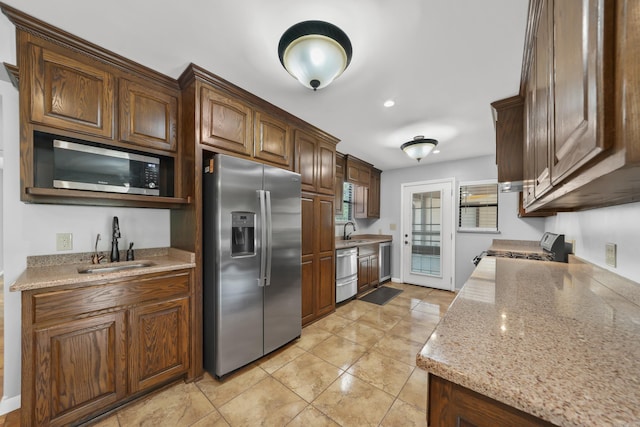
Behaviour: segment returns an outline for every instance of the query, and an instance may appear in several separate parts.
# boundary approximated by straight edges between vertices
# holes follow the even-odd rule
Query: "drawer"
[[[175,272],[146,275],[117,279],[97,284],[88,284],[84,287],[68,287],[34,293],[26,292],[23,295],[31,299],[33,317],[32,321],[36,323],[59,319],[65,319],[81,316],[93,312],[105,310],[121,306],[129,306],[148,301],[168,299],[188,294],[190,290],[190,270],[180,270]]]

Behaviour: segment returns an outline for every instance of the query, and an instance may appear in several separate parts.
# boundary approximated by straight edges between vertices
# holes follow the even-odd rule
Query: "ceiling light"
[[[389,99],[390,100],[386,100],[383,105],[388,108],[389,108],[395,105],[395,102],[393,100]]]
[[[408,155],[419,162],[423,158],[427,156],[435,147],[438,143],[438,141],[434,139],[426,139],[421,135],[417,136],[411,141],[404,143],[400,148]]]
[[[437,154],[440,153],[440,150],[436,149],[432,151],[433,154]]]
[[[304,21],[290,27],[281,37],[278,47],[278,53],[280,61],[285,69],[303,85],[314,90],[320,89],[327,86],[345,70],[351,61],[352,53],[352,48],[349,38],[341,29],[334,25],[323,21]]]

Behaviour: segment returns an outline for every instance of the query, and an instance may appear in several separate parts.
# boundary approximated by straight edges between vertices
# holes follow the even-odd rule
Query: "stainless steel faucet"
[[[350,222],[348,222],[344,224],[343,233],[343,240],[350,240],[351,233],[350,232],[347,236],[346,229],[348,225],[352,225],[353,229],[353,233],[354,232],[356,231],[356,227],[354,222],[348,221]]]
[[[110,258],[110,262],[118,262],[120,261],[118,245],[118,241],[117,239],[121,237],[121,233],[120,233],[118,217],[114,215],[112,225],[112,248]]]

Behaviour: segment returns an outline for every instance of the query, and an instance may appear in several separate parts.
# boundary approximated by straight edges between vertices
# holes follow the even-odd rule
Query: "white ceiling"
[[[495,153],[495,136],[489,103],[518,93],[528,0],[197,0],[165,1],[141,0],[80,1],[74,0],[3,0],[6,4],[176,79],[191,61],[341,139],[338,151],[352,154],[384,170],[415,166],[416,162],[405,155],[398,146],[418,135],[438,139],[440,152],[422,160],[421,165]],[[282,68],[277,53],[278,39],[288,27],[303,20],[326,20],[346,31],[353,45],[353,57],[349,68],[327,88],[314,92],[302,86]],[[397,103],[390,109],[381,104],[391,98]]]

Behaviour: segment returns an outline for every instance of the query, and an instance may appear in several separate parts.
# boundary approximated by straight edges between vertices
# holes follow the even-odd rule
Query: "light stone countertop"
[[[195,253],[172,248],[155,248],[153,249],[136,249],[135,254],[135,261],[126,261],[115,263],[102,263],[94,266],[89,262],[91,253],[36,256],[27,258],[27,268],[10,287],[10,291],[24,291],[50,287],[82,283],[90,284],[94,282],[153,273],[169,271],[195,267]],[[114,265],[124,265],[140,263],[146,261],[151,262],[152,266],[118,271],[84,274],[78,273],[79,269],[107,267]]]
[[[543,254],[545,253],[541,246],[539,241],[512,240],[500,239],[493,239],[492,245],[488,249],[489,253],[492,251],[497,253],[512,252],[535,254]]]
[[[335,236],[335,249],[342,249],[378,243],[388,242],[392,241],[392,235],[374,235],[365,234],[361,235],[352,235],[350,240],[343,240],[341,236]]]
[[[640,285],[605,270],[579,260],[572,256],[569,264],[552,262],[490,257],[483,258],[417,357],[417,365],[433,374],[560,426],[623,426],[640,425],[640,304]]]

